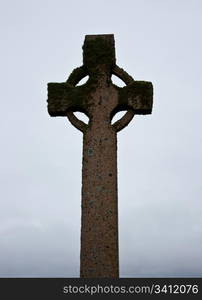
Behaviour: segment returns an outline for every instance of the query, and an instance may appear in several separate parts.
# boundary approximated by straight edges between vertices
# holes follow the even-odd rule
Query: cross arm
[[[126,110],[130,109],[134,111],[135,114],[151,114],[152,112],[153,98],[153,87],[151,82],[143,81],[134,81],[128,85],[124,87],[119,89],[119,98],[118,105],[116,109],[117,111]]]
[[[68,111],[78,111],[85,112],[85,103],[83,95],[83,87],[81,86],[75,87],[66,82],[62,83],[48,83],[48,111],[51,117],[52,116],[66,116]]]
[[[135,114],[151,114],[152,110],[153,98],[153,87],[151,82],[141,81],[136,81],[129,79],[130,83],[126,86],[122,88],[118,88],[118,105],[113,111],[111,115],[111,120],[115,114],[120,111],[127,110],[126,114],[120,119],[112,125],[116,132],[121,130],[128,125],[133,118]],[[123,79],[123,76],[120,77]]]

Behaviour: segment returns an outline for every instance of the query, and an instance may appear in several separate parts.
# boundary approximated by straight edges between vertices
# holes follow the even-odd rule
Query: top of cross
[[[92,120],[96,121],[96,111],[104,111],[103,115],[103,119],[110,124],[113,117],[116,112],[123,110],[127,111],[126,115],[119,121],[115,123],[114,128],[118,131],[127,125],[135,114],[149,114],[152,112],[153,90],[151,82],[141,81],[136,81],[122,69],[116,65],[114,39],[114,34],[108,34],[104,35],[86,35],[83,47],[83,66],[73,70],[66,82],[62,83],[48,83],[48,111],[51,116],[68,116],[71,122],[79,129],[83,131],[87,128],[82,121],[79,121],[72,113],[78,111],[86,113],[90,118],[89,126],[92,125]],[[118,76],[127,85],[122,88],[118,87],[112,83],[111,78],[112,74]],[[84,84],[80,86],[76,86],[82,78],[88,75],[89,77],[88,81]]]
[[[97,74],[97,72],[101,71],[107,73],[111,74],[110,73],[112,69],[115,64],[115,53],[114,40],[114,36],[113,34],[110,34],[106,35],[86,35],[83,47],[83,63],[86,68],[88,73],[91,74]]]

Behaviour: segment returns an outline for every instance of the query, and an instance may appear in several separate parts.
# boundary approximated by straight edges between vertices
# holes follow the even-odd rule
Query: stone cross
[[[80,276],[86,278],[110,277],[115,278],[119,277],[118,229],[117,177],[117,132],[121,130],[129,124],[135,114],[151,114],[153,93],[152,83],[144,81],[136,81],[123,70],[116,65],[115,54],[114,37],[111,33],[104,35],[86,35],[83,47],[83,65],[73,70],[67,81],[63,83],[48,83],[48,111],[51,116],[62,116],[67,117],[72,124],[83,133],[82,190],[82,213],[81,236],[80,269]],[[112,74],[120,78],[125,84],[124,88],[119,87],[112,83],[111,78]],[[77,118],[73,112],[84,112],[89,118],[89,123],[87,124]],[[126,111],[125,115],[113,124],[111,122],[114,115],[120,111]],[[79,81],[87,75],[90,77],[85,84],[78,86]]]

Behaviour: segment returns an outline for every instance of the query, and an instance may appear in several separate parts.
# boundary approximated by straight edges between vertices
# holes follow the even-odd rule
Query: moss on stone
[[[119,97],[119,103],[112,113],[112,116],[116,111],[127,110],[132,107],[136,113],[143,114],[151,113],[152,107],[152,98],[153,90],[151,82],[141,81],[133,81],[133,78],[115,64],[115,54],[114,39],[113,35],[99,35],[97,36],[86,36],[83,48],[83,61],[84,65],[73,70],[68,79],[67,82],[61,83],[48,83],[48,111],[51,116],[65,116],[68,110],[75,111],[80,111],[86,113],[89,117],[89,106],[93,103],[92,94],[99,86],[99,81],[106,80],[109,87],[112,83],[111,80],[111,74],[114,74],[123,80],[128,85],[122,88],[112,84],[118,91]],[[80,86],[76,86],[81,79],[88,75],[89,75],[88,81],[84,84]]]
[[[96,88],[96,83],[94,78],[89,80],[87,83],[81,86],[74,86],[69,84],[69,80],[63,83],[48,83],[48,111],[51,116],[65,116],[67,111],[68,110],[84,112],[88,115],[88,108],[90,104],[91,94]]]
[[[135,110],[136,114],[147,114],[151,113],[152,109],[153,88],[152,84],[151,82],[143,81],[134,81],[134,82],[122,88],[115,86],[119,93],[119,110],[124,110],[130,108],[130,106]],[[138,96],[141,100],[141,104],[139,101],[138,103],[138,107],[136,106],[137,101],[136,100]]]
[[[68,83],[71,85],[76,86],[74,85],[78,84],[80,80],[84,78],[84,77],[88,75],[87,70],[84,66],[80,66],[82,67],[75,68],[69,76],[67,82]]]
[[[99,67],[101,65],[106,67],[111,70],[112,67],[115,63],[115,54],[114,41],[112,44],[112,40],[106,39],[101,36],[102,37],[97,37],[93,39],[86,39],[83,46],[83,61],[84,65],[88,70],[91,73],[95,73]]]

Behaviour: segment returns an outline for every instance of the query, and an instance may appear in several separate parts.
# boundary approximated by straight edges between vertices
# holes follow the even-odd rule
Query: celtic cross
[[[73,70],[67,81],[63,83],[48,83],[48,111],[51,116],[66,116],[73,125],[83,133],[82,192],[82,213],[81,236],[80,269],[80,276],[85,278],[112,277],[119,277],[118,229],[117,175],[117,132],[121,130],[129,124],[135,114],[151,114],[152,110],[153,92],[152,83],[144,81],[136,81],[123,70],[116,65],[114,39],[112,34],[105,35],[86,35],[83,47],[83,65]],[[126,85],[121,88],[112,83],[111,77],[113,75],[119,77]],[[88,116],[89,120],[88,125],[75,116],[74,112],[83,112]],[[118,111],[126,111],[125,115],[112,125],[112,119]],[[86,76],[90,76],[85,84],[77,86],[78,82]]]

